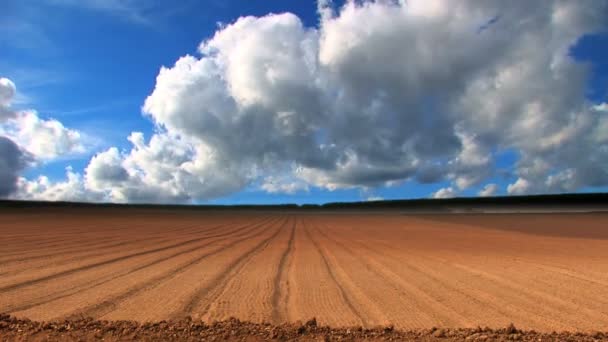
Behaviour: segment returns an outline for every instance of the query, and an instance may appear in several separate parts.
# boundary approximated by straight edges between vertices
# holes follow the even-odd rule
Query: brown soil
[[[18,318],[45,321],[70,320],[72,324],[84,325],[81,317],[113,321],[155,322],[192,317],[194,322],[224,321],[232,317],[251,322],[238,325],[250,329],[278,329],[289,335],[299,327],[287,324],[316,317],[320,325],[334,327],[336,335],[348,327],[392,326],[426,338],[434,338],[429,329],[475,328],[479,326],[500,329],[511,323],[522,329],[542,332],[567,331],[586,333],[608,330],[608,214],[437,215],[289,213],[255,212],[216,212],[104,209],[49,209],[0,211],[0,310]],[[311,337],[322,337],[331,332],[324,330]],[[445,330],[470,334],[474,330]],[[228,327],[237,323],[229,321],[218,326]],[[277,326],[253,325],[268,321]],[[136,324],[114,322],[110,326]]]
[[[482,328],[464,329],[449,329],[435,328],[413,331],[404,331],[396,330],[392,326],[368,328],[356,327],[334,328],[318,326],[315,319],[302,323],[275,325],[268,323],[259,323],[243,322],[233,318],[223,321],[208,323],[187,318],[177,321],[163,321],[151,323],[140,323],[132,321],[98,321],[91,319],[51,322],[38,322],[27,320],[20,320],[0,313],[0,338],[4,341],[10,340],[29,341],[129,341],[133,340],[144,341],[263,341],[268,340],[291,341],[295,340],[308,341],[356,341],[360,340],[375,341],[595,341],[608,340],[608,332],[594,332],[589,334],[566,332],[541,333],[533,331],[521,331],[512,325],[499,329]]]

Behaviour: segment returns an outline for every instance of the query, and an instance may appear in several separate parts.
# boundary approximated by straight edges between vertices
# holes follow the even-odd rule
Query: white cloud
[[[478,184],[491,174],[492,170],[492,160],[489,152],[490,146],[483,145],[478,142],[474,136],[456,131],[461,144],[461,149],[458,155],[452,160],[448,164],[450,171],[449,178],[451,178],[456,185],[458,189],[462,190]]]
[[[74,172],[69,166],[66,170],[66,181],[52,182],[45,176],[41,176],[34,180],[28,180],[24,177],[20,177],[17,184],[18,192],[13,197],[21,199],[32,200],[59,201],[104,202],[105,200],[104,194],[85,188],[80,174]]]
[[[268,176],[264,178],[260,188],[266,192],[271,193],[296,194],[296,192],[303,191],[309,191],[308,185],[303,181],[290,176]]]
[[[529,181],[524,178],[519,178],[512,184],[508,185],[507,190],[508,194],[511,195],[521,195],[533,192],[533,190],[532,192],[533,186]]]
[[[384,199],[383,197],[379,196],[371,196],[366,198],[366,201],[383,201]]]
[[[497,195],[499,188],[497,184],[490,183],[492,184],[486,184],[483,189],[479,191],[478,196],[485,197],[489,197]]]
[[[17,190],[17,182],[19,173],[31,162],[31,157],[9,138],[0,135],[0,198],[5,197]]]
[[[413,0],[405,1],[349,1],[340,9],[334,10],[331,1],[319,1],[320,28],[306,28],[294,14],[272,14],[262,17],[243,17],[218,29],[214,36],[201,42],[198,56],[183,56],[171,67],[163,67],[157,76],[155,88],[143,105],[143,111],[159,129],[147,143],[140,134],[131,135],[132,150],[123,152],[107,150],[93,159],[84,177],[92,190],[107,186],[111,200],[140,201],[182,201],[220,197],[260,180],[265,191],[290,191],[290,182],[272,183],[273,178],[282,177],[329,189],[380,186],[413,179],[425,183],[449,180],[452,184],[434,194],[445,197],[482,183],[495,173],[495,154],[514,150],[520,157],[513,171],[518,180],[507,187],[508,193],[549,192],[608,185],[608,118],[584,97],[589,74],[586,66],[573,60],[568,50],[582,36],[606,27],[608,4],[601,0],[583,2],[545,1],[483,1]]]
[[[0,153],[0,197],[6,197],[19,190],[25,181],[19,178],[19,174],[28,166],[36,162],[43,162],[60,157],[83,152],[85,149],[79,132],[65,127],[61,122],[53,119],[41,119],[34,110],[16,111],[11,108],[11,104],[17,94],[15,84],[7,78],[0,78]],[[22,197],[27,198],[26,194]]]
[[[431,193],[431,198],[438,199],[454,198],[457,194],[457,191],[451,187],[445,187],[447,188],[442,188],[432,194]]]
[[[155,9],[156,2],[137,0],[46,0],[49,4],[86,9],[101,12],[120,17],[133,22],[144,24],[148,24],[149,20],[148,13]]]
[[[596,105],[593,106],[593,109],[597,111],[604,112],[608,112],[608,103],[604,103],[606,102]]]
[[[231,165],[227,164],[219,170],[214,168],[222,161],[208,148],[200,142],[192,142],[178,137],[160,133],[153,135],[147,145],[142,133],[134,132],[129,138],[134,147],[129,152],[121,153],[115,148],[111,148],[94,156],[85,171],[86,187],[91,190],[104,192],[109,200],[119,202],[144,202],[148,203],[165,202],[187,202],[193,199],[206,199],[218,197],[238,190],[245,186],[240,169],[231,169]]]
[[[43,160],[48,160],[63,156],[82,153],[86,151],[81,134],[81,133],[75,130],[67,128],[59,121],[54,119],[41,119],[36,112],[30,110],[17,113],[15,118],[7,125],[6,133],[35,156]]]
[[[470,11],[471,2],[464,2],[448,12],[446,1],[434,1],[431,7],[420,1],[411,1],[408,6],[383,2],[347,3],[337,15],[332,13],[329,2],[319,3],[323,20],[320,31],[305,28],[296,16],[288,14],[241,18],[234,23],[223,27],[210,39],[200,44],[201,58],[187,56],[180,59],[173,68],[164,68],[158,76],[155,90],[146,101],[143,111],[168,131],[203,143],[214,155],[221,156],[222,163],[207,162],[207,168],[219,170],[229,164],[243,185],[251,181],[251,168],[265,175],[287,163],[299,165],[296,176],[309,183],[329,189],[379,185],[412,177],[437,180],[448,176],[460,190],[478,184],[493,172],[491,150],[497,147],[519,149],[523,156],[518,173],[530,172],[527,163],[547,163],[552,170],[564,166],[561,160],[547,160],[545,154],[575,140],[589,130],[594,119],[584,107],[584,70],[568,58],[567,49],[580,35],[597,27],[597,15],[575,6],[558,3],[541,3],[528,6],[489,2],[475,11]],[[501,12],[499,21],[479,35],[475,28],[494,17]],[[534,24],[508,25],[521,18],[533,20]],[[537,49],[535,41],[551,41],[547,49]],[[555,38],[553,32],[564,33]]]
[[[12,100],[16,94],[16,89],[15,85],[11,80],[7,78],[1,77],[0,80],[0,105],[7,106],[9,106]]]
[[[85,171],[86,173],[85,179],[87,188],[97,191],[103,191],[127,181],[129,178],[129,174],[122,164],[122,157],[117,148],[113,147],[103,152],[99,153],[92,157]]]
[[[8,137],[30,153],[36,158],[42,160],[48,160],[63,156],[81,153],[85,151],[83,140],[80,132],[67,128],[60,122],[54,119],[44,119],[40,118],[37,112],[33,110],[16,111],[11,108],[11,103],[16,95],[16,88],[14,84],[11,80],[4,78],[0,78],[0,134]]]

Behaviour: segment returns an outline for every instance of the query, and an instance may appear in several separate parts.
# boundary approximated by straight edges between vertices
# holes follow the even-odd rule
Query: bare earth
[[[479,326],[500,329],[512,323],[519,329],[548,333],[555,331],[587,332],[608,331],[608,214],[479,214],[435,215],[371,214],[159,211],[114,209],[91,209],[14,210],[0,212],[0,311],[15,317],[39,321],[74,320],[90,317],[100,320],[127,320],[139,322],[192,319],[196,322],[235,319],[257,323],[267,322],[278,325],[315,318],[320,326],[367,328],[392,325],[398,330],[426,331],[433,336],[431,328],[475,328]]]

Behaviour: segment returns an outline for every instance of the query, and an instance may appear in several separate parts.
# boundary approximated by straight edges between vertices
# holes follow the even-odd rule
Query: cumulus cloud
[[[293,194],[300,191],[310,191],[307,183],[293,177],[279,176],[269,176],[264,178],[260,188],[266,192],[271,193],[276,193]]]
[[[11,103],[16,93],[16,89],[14,83],[10,80],[6,78],[0,78],[0,197],[5,197],[14,192],[17,188],[17,182],[19,174],[27,165],[30,159],[28,154],[9,137],[4,136],[4,129],[2,125],[9,119],[14,117],[15,113],[10,108]]]
[[[489,152],[490,146],[481,144],[477,141],[474,136],[460,132],[457,135],[461,143],[461,149],[457,156],[448,163],[449,170],[449,176],[457,187],[462,190],[478,184],[492,173],[492,160]]]
[[[457,193],[457,191],[451,187],[445,187],[447,188],[442,188],[432,194],[431,193],[431,198],[438,199],[443,199],[456,197]]]
[[[489,183],[491,184],[486,184],[483,189],[478,192],[478,196],[485,197],[489,197],[494,196],[498,193],[499,189],[498,185],[497,184]]]
[[[533,189],[533,185],[529,181],[524,178],[519,178],[513,183],[508,185],[507,190],[508,194],[513,195],[521,195],[533,192],[532,189]]]
[[[34,110],[18,111],[11,108],[11,104],[16,94],[15,84],[7,78],[0,78],[0,197],[6,197],[14,193],[24,185],[25,181],[18,176],[27,166],[39,162],[43,162],[63,156],[83,152],[84,146],[79,132],[65,127],[62,123],[54,119],[41,119]],[[29,198],[23,192],[19,191],[21,198]],[[49,184],[48,179],[42,183]]]
[[[182,201],[211,198],[237,191],[261,179],[260,187],[268,192],[295,191],[289,182],[273,182],[281,177],[328,189],[383,186],[412,179],[425,184],[448,180],[451,184],[433,196],[449,196],[482,183],[495,173],[495,157],[502,150],[516,151],[520,158],[512,170],[517,178],[507,189],[509,194],[523,193],[573,191],[581,187],[608,185],[608,118],[600,106],[588,102],[584,93],[589,74],[588,66],[576,62],[568,51],[581,36],[607,27],[608,5],[604,0],[574,1],[483,1],[414,0],[406,1],[348,1],[341,9],[334,8],[331,1],[318,1],[319,26],[306,28],[298,17],[288,13],[254,17],[243,17],[221,28],[200,44],[197,56],[182,56],[172,67],[161,67],[154,89],[142,105],[143,114],[153,121],[158,130],[147,143],[140,133],[129,137],[134,147],[129,151],[108,150],[93,158],[84,175],[89,188],[107,192],[112,200],[137,201]]]
[[[83,153],[85,149],[81,133],[75,130],[67,128],[59,121],[55,119],[41,119],[35,111],[29,110],[18,112],[13,120],[6,125],[5,132],[21,145],[25,147],[28,151],[41,160],[48,160],[67,155]]]
[[[66,178],[64,181],[54,182],[45,176],[40,176],[33,180],[29,180],[23,177],[20,177],[17,184],[17,193],[13,196],[16,198],[28,200],[63,201],[100,202],[106,200],[103,193],[93,191],[84,187],[81,175],[73,171],[69,166],[66,170]]]
[[[10,139],[6,137],[0,136],[0,198],[8,196],[16,190],[18,186],[17,183],[19,173],[25,168],[30,161],[31,157]]]
[[[228,163],[220,170],[209,167],[218,165],[223,160],[217,160],[220,156],[212,153],[206,146],[199,142],[190,142],[181,138],[164,134],[154,134],[147,143],[142,133],[134,132],[129,138],[134,147],[127,153],[121,153],[115,148],[111,148],[94,156],[85,170],[86,187],[94,191],[104,192],[109,200],[120,202],[143,202],[147,203],[178,202],[185,202],[195,199],[206,199],[218,197],[239,190],[245,185],[240,177],[235,174],[241,171],[232,169]]]
[[[606,102],[593,106],[593,109],[600,112],[608,112],[608,103],[604,103]]]
[[[515,147],[523,156],[515,173],[522,177],[529,171],[527,164],[542,160],[554,171],[583,162],[555,157],[555,151],[566,145],[577,145],[573,149],[591,149],[596,141],[581,139],[603,119],[593,113],[583,94],[587,71],[569,57],[568,49],[582,35],[602,27],[602,15],[587,8],[606,6],[598,1],[589,6],[561,2],[517,3],[464,1],[454,6],[445,1],[396,3],[383,1],[349,2],[336,13],[328,0],[319,3],[320,29],[307,28],[292,14],[270,15],[261,18],[245,17],[223,27],[200,46],[201,57],[184,56],[171,68],[162,68],[155,89],[145,102],[144,112],[164,129],[201,142],[242,171],[258,168],[266,173],[286,162],[298,164],[297,177],[311,184],[329,189],[381,185],[410,178],[430,182],[449,178],[460,191],[479,184],[493,173],[493,151]],[[238,172],[234,175],[247,183],[248,175]],[[606,156],[597,155],[595,169]],[[549,42],[546,48],[538,49],[540,42]],[[575,168],[573,178],[582,172]]]
[[[11,108],[11,103],[16,93],[16,88],[14,83],[10,80],[6,78],[0,78],[0,134],[9,137],[14,141],[25,149],[38,159],[43,160],[48,160],[67,155],[80,153],[84,152],[85,149],[81,133],[75,130],[67,128],[59,121],[55,119],[42,119],[35,110],[30,110],[16,111]]]

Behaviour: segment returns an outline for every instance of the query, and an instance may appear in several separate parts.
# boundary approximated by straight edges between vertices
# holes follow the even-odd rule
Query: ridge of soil
[[[0,340],[5,341],[183,341],[262,341],[267,340],[290,341],[357,341],[362,340],[381,341],[608,341],[608,332],[557,332],[545,333],[521,330],[512,325],[500,329],[482,328],[457,328],[451,329],[437,328],[413,330],[398,330],[391,326],[368,328],[357,327],[343,328],[334,328],[326,326],[319,326],[314,318],[304,323],[299,322],[295,323],[276,325],[268,323],[256,323],[241,321],[235,318],[208,323],[187,317],[181,320],[140,323],[135,321],[117,321],[95,320],[91,318],[84,318],[72,320],[41,322],[18,318],[5,314],[0,314]]]

